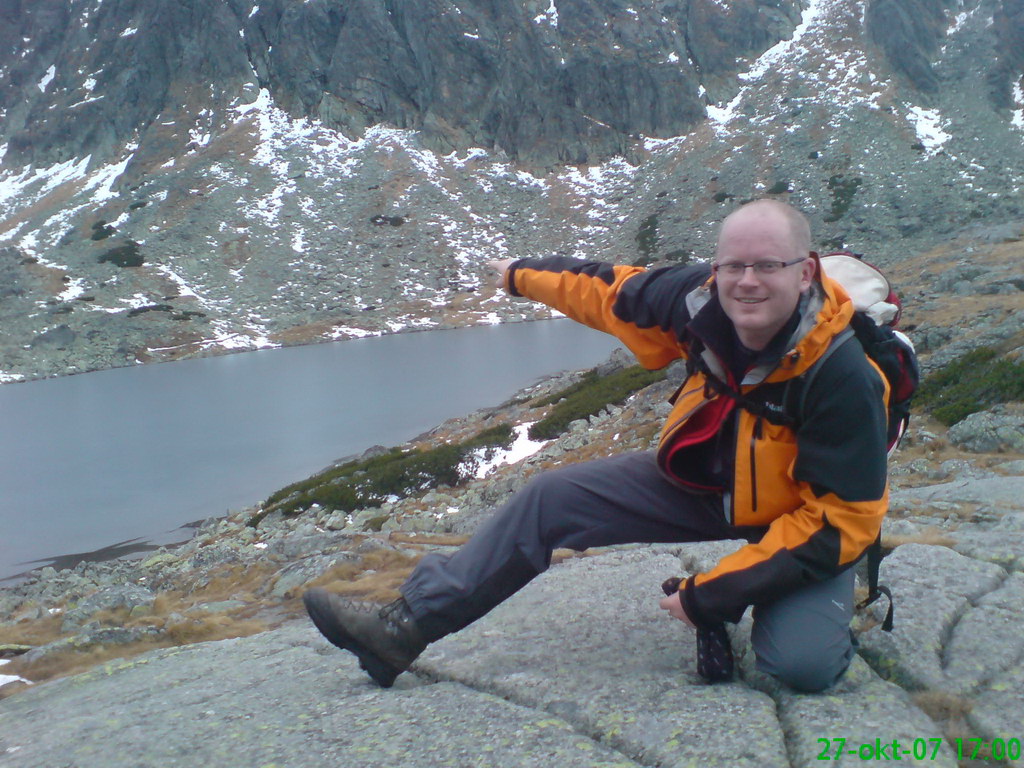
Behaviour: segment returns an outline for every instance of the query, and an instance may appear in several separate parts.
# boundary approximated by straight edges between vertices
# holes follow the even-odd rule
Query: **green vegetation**
[[[926,378],[915,395],[915,403],[929,411],[934,417],[947,426],[954,424],[971,414],[1000,403],[1024,400],[1024,363],[1005,357],[994,347],[980,347],[950,362]]]
[[[101,219],[93,224],[90,239],[94,241],[98,241],[106,238],[112,235],[116,234],[116,228],[106,223],[106,221]]]
[[[537,402],[538,406],[558,403],[545,418],[537,422],[530,428],[529,437],[535,440],[543,440],[555,438],[563,432],[570,422],[596,414],[609,404],[620,404],[636,391],[665,378],[665,370],[649,371],[639,366],[634,366],[602,377],[595,371],[588,372],[581,381],[550,397]]]
[[[129,310],[128,317],[134,317],[145,313],[154,311],[165,312],[173,311],[173,306],[166,304],[151,304]]]
[[[103,253],[98,259],[99,263],[110,262],[120,267],[138,267],[144,265],[144,259],[139,250],[139,245],[136,241],[129,240],[123,245],[111,249]]]
[[[861,176],[848,179],[842,174],[837,174],[830,177],[827,184],[832,196],[832,204],[830,213],[823,220],[827,222],[837,221],[844,216],[852,204],[855,195],[862,182]]]
[[[636,236],[637,245],[642,256],[649,257],[653,255],[656,251],[659,237],[658,234],[658,216],[656,213],[648,216],[642,221]]]
[[[362,508],[379,506],[390,496],[401,497],[441,485],[454,486],[467,479],[463,465],[473,452],[480,448],[509,447],[512,440],[512,428],[506,423],[486,430],[461,443],[443,445],[425,450],[416,449],[408,451],[395,448],[382,455],[362,460],[355,460],[327,470],[280,490],[268,498],[262,511],[250,518],[249,525],[256,527],[266,515],[279,510],[287,516],[296,515],[315,503],[331,510],[349,512]]]

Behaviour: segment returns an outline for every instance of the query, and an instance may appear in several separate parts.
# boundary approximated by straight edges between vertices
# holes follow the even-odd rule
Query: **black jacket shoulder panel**
[[[796,479],[808,482],[819,497],[830,492],[849,502],[878,500],[885,490],[887,468],[885,388],[878,372],[869,362],[860,344],[853,338],[836,348],[814,376],[809,388],[803,395],[803,413],[799,415],[797,432],[798,454],[794,471]]]
[[[712,272],[707,264],[695,265],[662,267],[639,274],[624,282],[613,307],[614,314],[622,321],[632,323],[641,328],[657,327],[664,331],[675,331],[677,338],[681,338],[682,331],[691,318],[686,305],[686,295],[704,283]]]

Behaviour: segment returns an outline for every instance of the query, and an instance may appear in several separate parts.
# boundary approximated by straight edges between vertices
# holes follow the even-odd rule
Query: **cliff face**
[[[742,0],[731,11],[710,0],[636,3],[637,9],[619,0],[563,0],[558,5],[516,0],[459,0],[455,2],[374,1],[206,0],[105,0],[101,2],[2,0],[0,16],[7,21],[0,56],[8,166],[86,156],[109,157],[126,141],[159,142],[161,118],[208,109],[218,115],[248,84],[259,83],[293,116],[317,116],[328,127],[356,133],[381,122],[420,131],[431,146],[445,151],[474,146],[500,149],[512,158],[543,164],[584,162],[630,152],[632,134],[666,137],[682,134],[705,116],[698,92],[700,70],[715,78],[735,73],[737,57],[758,53],[791,32],[800,15],[797,0]]]
[[[948,237],[969,224],[1015,221],[1024,177],[1023,0],[657,0],[638,4],[622,0],[307,0],[0,0],[0,267],[6,279],[0,313],[0,381],[247,348],[536,316],[534,309],[493,305],[479,268],[489,258],[555,253],[646,263],[704,257],[720,218],[745,199],[770,193],[793,202],[808,213],[820,248],[846,244],[885,261]]]

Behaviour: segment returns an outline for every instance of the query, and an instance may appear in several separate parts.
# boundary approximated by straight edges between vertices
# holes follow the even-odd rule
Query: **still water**
[[[615,339],[566,320],[403,334],[104,371],[0,387],[0,580],[60,556],[89,552],[137,539],[159,543],[182,538],[179,526],[255,503],[279,488],[376,444],[388,446],[406,441],[448,418],[500,403],[517,390],[548,374],[597,365],[619,344]]]

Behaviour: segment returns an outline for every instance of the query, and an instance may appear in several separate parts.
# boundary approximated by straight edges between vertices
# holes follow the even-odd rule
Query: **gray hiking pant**
[[[428,554],[400,588],[422,630],[431,641],[474,622],[548,568],[554,548],[578,549],[628,543],[665,543],[747,538],[753,529],[739,529],[726,523],[721,496],[692,493],[668,481],[657,467],[653,452],[628,454],[573,465],[538,475],[478,529],[472,538],[453,555]],[[802,691],[819,691],[839,680],[854,654],[849,626],[853,610],[854,573],[851,568],[835,578],[799,589],[775,602],[753,608],[752,644],[759,669]],[[652,574],[652,599],[656,599],[661,578],[673,574]]]

